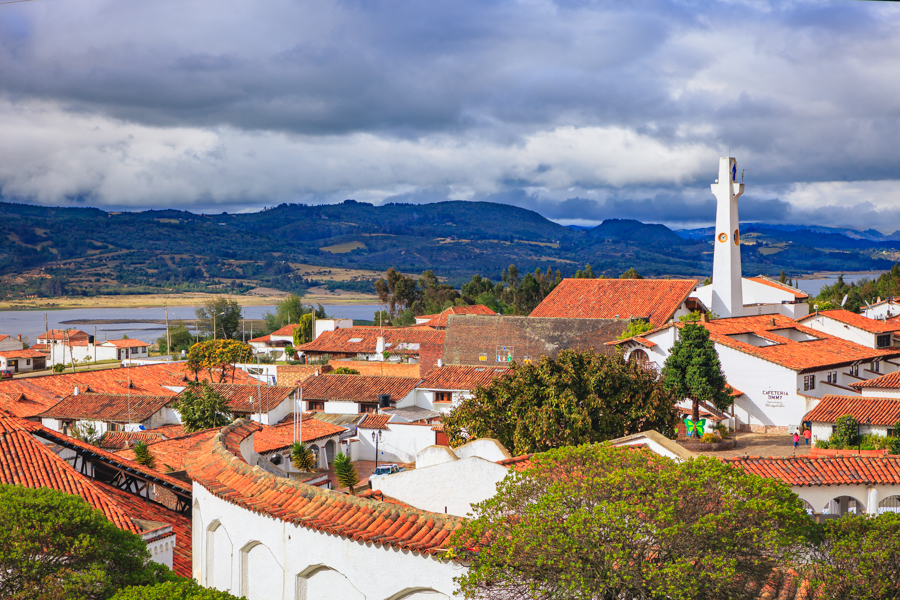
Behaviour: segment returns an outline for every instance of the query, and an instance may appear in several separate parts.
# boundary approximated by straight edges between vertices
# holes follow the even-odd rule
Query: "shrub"
[[[702,436],[701,441],[705,443],[716,443],[720,442],[722,438],[721,438],[715,433],[711,432],[707,432]]]
[[[143,441],[139,441],[133,448],[136,462],[151,469],[155,468],[155,457],[151,452],[147,443]]]
[[[339,453],[335,458],[333,464],[335,473],[338,483],[342,487],[347,487],[352,495],[356,495],[355,487],[359,481],[359,475],[349,456],[343,453]]]
[[[302,442],[296,441],[292,444],[290,453],[292,465],[300,471],[307,472],[315,471],[315,457],[312,451]]]
[[[261,364],[275,364],[276,360],[271,354],[264,354],[258,357],[258,362]]]
[[[815,447],[821,449],[831,449],[831,445],[829,441],[830,440],[819,440],[815,442]]]
[[[353,375],[357,375],[361,373],[359,371],[348,367],[339,367],[328,373],[331,375],[338,375],[342,374]]]
[[[886,446],[889,454],[894,455],[900,455],[900,437],[894,436],[887,437]]]
[[[858,421],[851,415],[845,415],[837,418],[835,431],[831,435],[831,443],[840,445],[832,447],[848,447],[857,445],[858,430]]]
[[[715,427],[719,434],[722,439],[728,438],[729,432],[728,427],[722,423],[718,423]]]

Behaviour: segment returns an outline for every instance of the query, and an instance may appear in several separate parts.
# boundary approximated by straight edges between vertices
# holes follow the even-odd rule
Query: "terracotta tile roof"
[[[23,358],[46,358],[45,354],[39,351],[31,349],[22,350],[0,351],[0,356],[8,359]]]
[[[0,334],[0,342],[1,342],[6,339],[10,337],[9,335],[4,334]]]
[[[730,395],[734,397],[737,397],[743,395],[743,392],[739,390],[733,386],[730,385],[728,386],[731,390]]]
[[[502,460],[497,462],[498,465],[506,466],[510,469],[515,471],[522,472],[532,467],[531,459],[535,454],[529,454]]]
[[[151,445],[150,450],[155,459],[155,470],[160,473],[165,473],[169,471],[184,471],[184,459],[192,452],[196,450],[217,433],[218,429],[209,429],[166,440],[157,441]],[[115,452],[116,455],[125,459],[134,460],[135,456],[132,447]]]
[[[333,371],[332,365],[276,365],[276,380],[278,385],[287,386],[296,386],[308,378],[317,374],[323,374]]]
[[[134,432],[108,431],[102,436],[98,443],[99,447],[112,452],[129,448],[138,442],[143,442],[149,445],[165,440],[166,438],[153,430]]]
[[[27,422],[17,418],[0,416],[0,483],[18,485],[34,488],[46,487],[82,497],[89,505],[100,511],[113,523],[121,529],[135,533],[139,532],[138,528],[118,505],[116,501],[96,485],[94,481],[78,472],[32,435],[33,427]]]
[[[261,399],[263,407],[275,408],[284,401],[293,395],[298,389],[297,387],[285,386],[271,386],[252,384],[245,385],[229,384],[212,384],[211,387],[218,393],[228,400],[228,407],[236,413],[246,413],[259,412]],[[249,402],[252,396],[253,403]]]
[[[266,426],[254,436],[254,449],[257,453],[264,454],[280,451],[290,447],[294,440],[292,421],[287,423],[271,426]],[[302,419],[302,442],[310,443],[346,432],[346,428],[314,419],[310,416]]]
[[[54,406],[37,416],[44,418],[67,420],[91,420],[124,423],[140,423],[146,420],[175,400],[170,396],[153,396],[117,395],[86,393],[67,396]]]
[[[531,317],[597,318],[610,319],[648,318],[656,326],[666,323],[696,287],[699,280],[609,279],[564,279],[531,313]]]
[[[446,365],[431,370],[428,374],[416,387],[420,389],[451,390],[473,390],[480,386],[487,386],[495,379],[511,373],[511,369],[500,367],[482,367]]]
[[[290,324],[270,333],[269,336],[293,337],[294,330],[300,326],[297,324]]]
[[[176,537],[173,555],[173,572],[182,577],[192,577],[192,525],[191,518],[150,500],[139,498],[134,495],[98,481],[92,481],[94,485],[112,498],[120,509],[131,519],[137,519],[164,523],[170,525]]]
[[[382,330],[377,327],[354,327],[350,328],[341,328],[323,333],[314,341],[297,347],[298,350],[308,353],[343,354],[371,354],[376,352],[377,338],[382,334]],[[385,351],[405,351],[413,355],[418,354],[419,347],[425,344],[443,344],[445,332],[427,327],[407,327],[403,328],[384,328]]]
[[[822,316],[832,319],[844,324],[872,333],[892,333],[900,330],[900,322],[888,321],[884,321],[868,318],[863,315],[842,309],[831,309],[811,314],[798,320],[799,322],[804,323]]]
[[[874,389],[891,389],[896,390],[900,389],[900,370],[868,380],[852,383],[849,386],[860,390],[865,388]]]
[[[900,420],[900,398],[884,398],[838,395],[825,395],[815,408],[806,415],[805,421],[833,423],[839,417],[850,414],[860,422],[865,424],[868,418],[873,425],[883,425],[892,426]]]
[[[447,325],[449,315],[487,315],[494,316],[498,314],[486,306],[482,305],[470,305],[468,306],[454,306],[447,309],[437,315],[433,315],[427,322],[421,323],[421,325],[434,328],[445,329]]]
[[[759,276],[748,278],[750,280],[765,285],[793,294],[796,299],[804,299],[808,298],[808,294],[807,294],[798,288],[787,285],[762,275]]]
[[[787,317],[779,315],[759,315],[746,317],[727,318],[695,323],[708,328],[711,339],[718,343],[799,372],[805,372],[900,356],[900,349],[873,349],[806,327]],[[743,334],[752,334],[774,343],[767,346],[755,346],[730,336],[739,336]],[[674,323],[643,333],[645,337],[669,327],[683,327],[685,323]],[[805,341],[796,341],[784,336],[792,334],[807,335],[817,339]],[[631,338],[616,343],[628,342]]]
[[[111,464],[164,484],[183,493],[191,494],[191,487],[183,481],[151,469],[125,457],[107,451],[77,439],[52,430],[32,421],[21,421],[24,427],[34,435],[41,438],[72,449],[90,452],[94,459]]]
[[[183,424],[174,424],[155,428],[149,431],[151,432],[164,437],[166,439],[172,439],[189,435],[184,429]]]
[[[345,401],[373,403],[378,401],[378,396],[382,394],[390,394],[392,402],[398,401],[410,393],[416,387],[420,380],[416,378],[404,377],[387,377],[356,375],[326,375],[309,378],[302,383],[302,393],[304,400]]]
[[[727,463],[764,477],[778,479],[792,486],[802,486],[872,484],[900,484],[900,457],[890,456],[876,457],[864,456],[812,457],[805,456],[765,458],[751,456],[725,459]]]
[[[357,427],[365,429],[375,429],[384,430],[388,429],[387,424],[392,417],[392,415],[378,414],[367,414]]]
[[[52,329],[37,336],[36,339],[48,339],[61,341],[78,339],[80,338],[86,340],[89,338],[89,334],[80,330],[70,330]]]
[[[242,420],[225,428],[188,458],[186,465],[190,477],[217,497],[242,508],[301,526],[354,540],[434,555],[444,550],[449,537],[463,524],[461,518],[340,494],[269,474],[244,462],[234,451],[245,437],[253,433],[255,427]]]
[[[40,351],[45,354],[46,354],[45,350],[49,352],[50,346],[51,348],[50,344],[41,343],[31,344],[30,349]]]
[[[0,382],[0,410],[22,417],[32,417],[50,408],[63,398],[73,393],[75,386],[83,393],[140,395],[151,396],[174,396],[178,393],[171,388],[183,388],[194,379],[194,374],[185,370],[185,363],[180,362],[107,369],[98,371],[60,374],[10,380]],[[245,372],[239,369],[234,372],[235,383],[257,383]],[[17,397],[24,394],[24,401],[10,402],[4,398]],[[199,380],[209,380],[207,371],[199,371]],[[218,374],[213,372],[214,380],[218,380]]]
[[[120,339],[118,340],[108,340],[102,343],[103,346],[112,345],[118,348],[130,348],[150,346],[145,342],[135,339]]]
[[[271,336],[269,335],[259,337],[248,340],[248,343],[266,343],[271,341]]]

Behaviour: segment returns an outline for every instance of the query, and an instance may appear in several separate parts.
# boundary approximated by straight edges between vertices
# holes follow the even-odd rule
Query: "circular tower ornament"
[[[719,242],[726,242],[728,238],[727,234],[723,232],[718,235],[718,238]]]
[[[738,229],[735,229],[733,236],[734,241],[735,245],[739,245],[740,244],[739,237],[739,233]]]

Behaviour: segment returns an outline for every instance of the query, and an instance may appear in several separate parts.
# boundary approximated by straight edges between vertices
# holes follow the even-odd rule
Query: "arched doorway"
[[[864,503],[851,496],[840,496],[834,498],[827,503],[821,514],[837,516],[843,516],[847,514],[851,514],[860,515],[866,513]]]
[[[894,495],[895,496],[890,496],[880,501],[878,507],[877,513],[882,514],[890,512],[896,513],[900,512],[900,496]]]
[[[326,460],[329,465],[334,461],[336,450],[336,445],[334,440],[328,440],[324,447]]]
[[[633,361],[641,364],[645,364],[649,362],[649,357],[647,353],[642,349],[634,349],[629,356],[629,361]]]

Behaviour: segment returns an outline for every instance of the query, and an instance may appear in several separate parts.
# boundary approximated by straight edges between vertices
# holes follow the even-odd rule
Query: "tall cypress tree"
[[[689,398],[692,402],[692,421],[699,422],[699,405],[701,401],[710,403],[720,410],[725,411],[733,402],[728,390],[728,383],[722,370],[717,352],[706,328],[696,324],[687,324],[679,331],[679,338],[674,345],[662,371],[663,385],[674,392],[677,398]],[[700,437],[695,428],[694,437]]]

